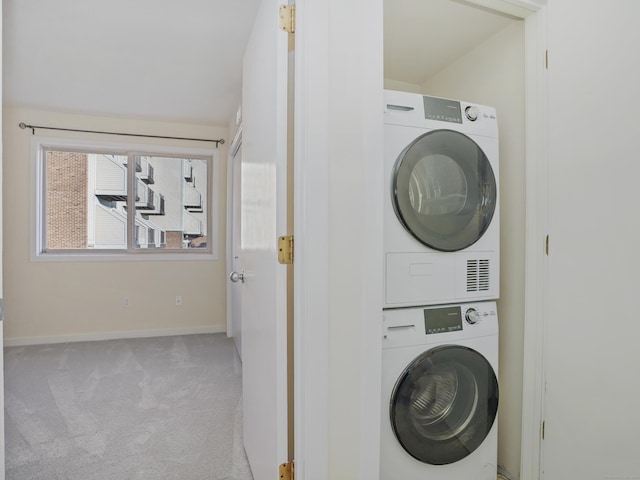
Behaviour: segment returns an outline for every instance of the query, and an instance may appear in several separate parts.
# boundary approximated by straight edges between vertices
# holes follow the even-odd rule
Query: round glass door
[[[467,347],[447,345],[429,350],[418,357],[403,371],[396,384],[390,400],[390,418],[393,431],[403,448],[412,456],[422,462],[435,465],[442,465],[457,462],[476,450],[488,435],[497,414],[499,392],[496,376],[490,364],[481,354]]]
[[[392,189],[393,206],[398,218],[406,230],[425,246],[442,251],[455,251],[464,249],[476,242],[485,233],[491,222],[497,203],[497,193],[495,177],[490,162],[480,147],[466,135],[452,130],[433,130],[419,137],[403,150],[396,161],[393,174]]]

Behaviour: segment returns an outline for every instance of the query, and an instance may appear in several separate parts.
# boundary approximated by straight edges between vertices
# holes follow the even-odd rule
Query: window
[[[38,205],[36,215],[36,254],[40,256],[73,255],[82,256],[100,254],[141,255],[176,253],[213,254],[215,243],[210,241],[217,230],[213,224],[211,180],[215,169],[214,150],[184,149],[117,144],[82,144],[67,140],[36,139]]]

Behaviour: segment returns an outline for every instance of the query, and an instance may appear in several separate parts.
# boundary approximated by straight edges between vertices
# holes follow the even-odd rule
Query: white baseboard
[[[145,338],[167,336],[220,333],[226,333],[226,325],[211,325],[213,326],[192,327],[172,329],[157,329],[130,331],[101,332],[97,333],[54,336],[24,337],[5,338],[3,343],[5,347],[49,344],[91,341],[97,341],[117,339],[136,338]]]

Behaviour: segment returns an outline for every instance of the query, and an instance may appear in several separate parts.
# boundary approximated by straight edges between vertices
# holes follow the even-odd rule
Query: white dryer
[[[384,311],[382,361],[381,461],[380,480],[495,480],[497,469],[497,414],[499,398],[498,381],[498,320],[495,302],[482,302],[420,308],[392,309]]]
[[[495,109],[481,105],[403,92],[385,91],[384,128],[384,174],[386,195],[383,212],[384,222],[385,308],[428,305],[494,299],[499,298],[499,246],[500,238],[498,196],[498,129]]]

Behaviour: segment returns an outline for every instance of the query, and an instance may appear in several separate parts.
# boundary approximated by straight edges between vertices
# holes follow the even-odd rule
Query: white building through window
[[[141,151],[140,146],[85,144],[61,140],[47,142],[44,138],[37,142],[38,201],[36,255],[111,253],[117,254],[180,253],[212,253],[214,227],[211,214],[212,196],[211,188],[214,165],[213,151],[186,148],[181,150],[153,147]]]

